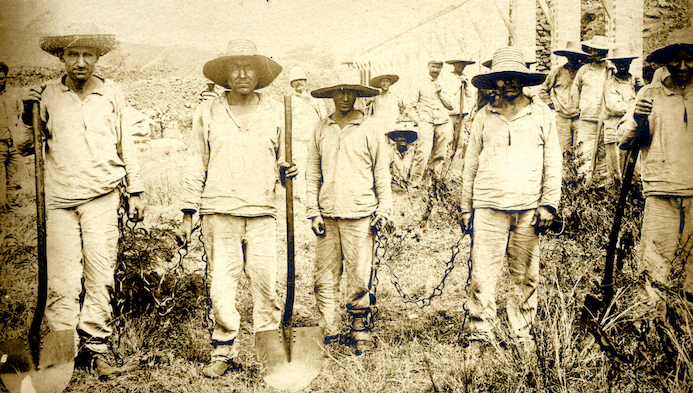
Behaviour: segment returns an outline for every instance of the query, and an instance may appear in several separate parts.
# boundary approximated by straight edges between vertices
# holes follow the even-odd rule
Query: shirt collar
[[[104,89],[106,84],[106,80],[103,78],[94,75],[94,77],[104,82],[93,91],[89,93],[92,94],[97,94],[103,96],[104,94],[103,88]],[[70,89],[65,83],[67,77],[68,76],[64,75],[63,76],[60,83],[61,91],[65,92],[70,91]]]
[[[349,121],[348,125],[360,125],[365,119],[365,115],[360,110],[356,110],[361,113],[362,116],[360,118]],[[328,121],[328,125],[332,125],[337,124],[336,121],[333,120],[332,116],[333,114],[327,117]]]
[[[528,105],[519,112],[518,113],[513,120],[515,120],[530,114],[533,112],[533,108],[535,104],[535,103],[532,97],[526,97],[530,99],[530,104]],[[499,116],[502,116],[499,111],[490,104],[487,104],[488,111],[495,114]]]

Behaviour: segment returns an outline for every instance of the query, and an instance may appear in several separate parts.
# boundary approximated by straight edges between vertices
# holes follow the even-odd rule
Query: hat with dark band
[[[672,56],[682,49],[693,52],[693,29],[689,28],[685,29],[675,30],[671,32],[667,38],[665,45],[657,49],[648,55],[646,59],[647,62],[657,63],[663,65],[669,62]]]
[[[477,75],[472,78],[472,84],[479,89],[493,89],[496,80],[509,77],[519,79],[521,86],[531,86],[540,84],[545,81],[546,75],[542,73],[530,71],[527,66],[521,50],[514,47],[503,47],[496,50],[493,57],[490,72]]]
[[[84,47],[95,48],[99,56],[104,55],[115,48],[117,42],[114,34],[104,34],[96,25],[89,23],[75,23],[68,26],[60,34],[42,36],[39,41],[40,47],[45,51],[55,56],[60,56],[65,49],[72,47]]]
[[[256,46],[252,41],[245,39],[236,39],[229,42],[227,47],[226,54],[208,62],[203,66],[203,75],[217,84],[225,87],[230,88],[227,81],[228,68],[232,61],[240,59],[249,59],[255,64],[258,75],[258,82],[255,89],[259,89],[268,86],[281,73],[282,69],[280,65],[270,58],[262,55],[258,55]]]
[[[333,94],[338,91],[351,91],[355,93],[357,97],[371,97],[380,94],[379,90],[360,84],[360,72],[356,69],[346,66],[341,66],[338,71],[334,81],[329,86],[311,91],[311,95],[316,98],[332,98]]]
[[[379,75],[371,79],[369,83],[372,87],[380,88],[380,82],[384,79],[390,79],[391,84],[395,83],[399,80],[399,76],[392,74],[386,74],[382,75]]]

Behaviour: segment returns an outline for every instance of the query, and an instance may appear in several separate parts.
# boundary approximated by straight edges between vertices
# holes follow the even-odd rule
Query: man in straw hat
[[[453,137],[453,126],[447,111],[452,108],[449,95],[443,89],[438,80],[444,62],[434,59],[428,62],[428,74],[418,85],[415,89],[416,94],[412,102],[407,109],[407,114],[414,119],[418,127],[418,145],[415,153],[410,185],[418,189],[425,173],[430,158],[433,175],[439,178],[442,174],[442,167],[451,141]]]
[[[317,123],[309,143],[307,173],[308,218],[312,220],[312,228],[317,237],[317,245],[315,263],[315,290],[318,310],[320,314],[320,326],[325,329],[325,343],[338,341],[340,329],[339,299],[338,295],[342,271],[346,273],[347,291],[347,311],[352,316],[351,339],[356,348],[356,355],[373,349],[370,286],[369,282],[373,255],[374,236],[372,228],[382,228],[386,223],[391,212],[392,200],[391,193],[390,156],[384,134],[361,112],[353,108],[356,97],[371,97],[378,94],[377,90],[360,84],[359,70],[341,66],[335,82],[326,87],[312,91],[312,95],[317,98],[332,98],[335,105],[335,113]]]
[[[453,149],[462,150],[462,154],[456,155],[454,150],[451,154],[459,158],[455,161],[463,160],[464,154],[464,147],[466,143],[468,127],[463,130],[460,129],[461,124],[464,117],[470,114],[475,103],[475,93],[473,87],[469,86],[468,78],[464,74],[464,69],[469,65],[475,64],[475,62],[470,60],[463,60],[461,55],[453,59],[444,62],[453,66],[452,76],[454,80],[450,85],[450,102],[451,108],[449,112],[453,126],[453,137],[452,141]],[[461,108],[461,104],[465,107]]]
[[[556,133],[555,116],[542,101],[522,94],[523,87],[538,85],[544,81],[546,75],[527,70],[521,50],[511,47],[501,47],[494,54],[492,68],[488,73],[475,76],[471,81],[476,88],[492,90],[492,102],[479,111],[473,123],[465,160],[461,209],[463,226],[468,229],[473,226],[474,243],[471,256],[473,261],[469,304],[471,340],[482,344],[493,339],[492,325],[496,317],[495,289],[502,268],[509,265],[512,289],[507,304],[508,321],[514,339],[531,344],[530,329],[537,311],[537,285],[539,281],[539,239],[536,231],[548,227],[558,206],[560,197],[562,164],[560,148]]]
[[[398,123],[396,130],[388,132],[385,134],[393,143],[391,173],[395,182],[401,185],[405,184],[408,180],[413,160],[413,155],[409,145],[417,140],[417,134],[416,127],[412,122]]]
[[[400,95],[392,91],[391,87],[399,80],[399,76],[392,73],[375,76],[370,81],[370,86],[376,88],[380,88],[380,94],[372,98],[372,102],[369,102],[367,111],[377,120],[380,122],[381,131],[384,133],[391,130],[394,125],[402,119],[402,115],[406,107]]]
[[[240,317],[235,303],[241,272],[247,275],[253,299],[253,325],[255,333],[278,329],[280,322],[280,309],[275,288],[277,256],[276,249],[276,224],[275,189],[277,180],[283,181],[286,176],[295,177],[298,169],[284,162],[284,124],[283,107],[255,90],[268,86],[283,69],[273,59],[258,54],[254,43],[244,39],[236,39],[229,42],[226,54],[206,63],[203,69],[204,76],[230,91],[217,98],[203,102],[194,112],[192,129],[194,154],[184,175],[183,206],[183,228],[186,241],[190,241],[193,214],[198,212],[202,218],[202,230],[210,280],[210,296],[215,324],[213,328],[211,362],[200,370],[203,375],[212,378],[220,377],[230,370],[238,368],[238,344],[236,339],[240,328]]]
[[[40,88],[32,88],[23,98],[26,106],[24,124],[31,124],[29,108],[32,102],[40,102],[40,116],[46,127],[45,174],[47,262],[48,270],[48,294],[46,319],[51,330],[57,331],[76,328],[84,344],[84,350],[78,355],[84,364],[102,376],[117,374],[122,370],[110,365],[106,357],[108,340],[112,333],[110,300],[114,282],[114,271],[117,257],[119,192],[115,188],[126,180],[129,199],[129,218],[134,221],[143,220],[144,206],[140,196],[144,189],[140,179],[136,151],[130,134],[124,131],[122,121],[125,104],[121,88],[114,81],[93,75],[98,59],[114,48],[117,39],[111,34],[104,34],[93,24],[72,24],[61,34],[42,36],[39,43],[43,50],[55,56],[65,65],[65,75],[49,82]],[[31,129],[27,125],[26,132],[17,144],[21,154],[31,154],[34,141]],[[80,311],[80,295],[84,279],[84,298]]]
[[[313,98],[310,93],[306,88],[307,82],[307,76],[305,72],[301,67],[295,66],[289,71],[290,86],[295,90],[291,96],[292,112],[292,138],[293,160],[301,173],[294,182],[295,198],[305,202],[306,194],[305,169],[307,158],[307,147],[311,134],[316,123],[327,115],[324,103],[320,100]]]
[[[665,289],[670,288],[677,277],[673,276],[675,263],[685,266],[683,285],[684,298],[693,303],[693,125],[691,109],[693,105],[693,31],[689,28],[671,32],[664,46],[650,53],[646,61],[664,65],[661,83],[647,85],[638,92],[634,109],[629,110],[618,130],[618,137],[622,149],[639,148],[642,153],[640,159],[645,204],[641,235],[639,271],[642,279],[638,292],[638,300],[642,301],[641,314],[650,318],[664,318],[666,310],[664,297]]]
[[[619,46],[612,49],[611,56],[605,58],[614,64],[616,70],[614,74],[609,76],[605,83],[604,94],[604,106],[605,114],[603,128],[603,132],[606,155],[606,166],[609,183],[619,185],[622,177],[622,165],[625,156],[618,146],[616,135],[617,126],[628,109],[634,106],[636,93],[644,84],[643,80],[639,77],[632,75],[629,71],[632,60],[638,57],[632,55],[624,46]]]
[[[578,168],[578,173],[585,176],[593,184],[600,186],[605,185],[606,175],[605,153],[603,139],[598,141],[598,126],[603,108],[603,95],[605,82],[609,74],[614,72],[613,65],[605,59],[611,46],[606,36],[596,35],[591,40],[581,42],[584,51],[590,55],[585,60],[585,64],[579,69],[573,81],[571,89],[571,101],[577,108],[579,112],[578,130],[575,142],[577,156],[582,160]],[[596,159],[594,174],[589,172],[592,165],[592,156]]]
[[[539,93],[542,99],[550,108],[555,110],[556,116],[557,133],[564,156],[574,147],[574,139],[576,135],[579,113],[578,109],[574,106],[570,96],[573,81],[582,63],[589,55],[581,50],[580,42],[568,41],[564,49],[552,52],[557,55],[566,57],[567,61],[566,63],[551,70],[544,83],[540,85],[540,89]]]

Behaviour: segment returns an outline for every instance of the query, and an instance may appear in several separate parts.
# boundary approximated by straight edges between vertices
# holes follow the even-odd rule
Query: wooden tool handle
[[[287,177],[285,180],[286,194],[286,212],[287,234],[287,287],[285,308],[282,322],[283,326],[289,326],[291,323],[293,307],[295,287],[295,270],[294,259],[295,255],[294,240],[294,220],[293,197],[293,179]],[[285,161],[291,163],[292,161],[292,119],[291,96],[284,96],[285,112]]]

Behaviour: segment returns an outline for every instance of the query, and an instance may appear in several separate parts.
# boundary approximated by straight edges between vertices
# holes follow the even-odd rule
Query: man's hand
[[[283,162],[279,164],[280,170],[280,181],[283,186],[287,185],[286,184],[286,178],[294,179],[299,173],[298,167],[287,162]]]
[[[41,99],[41,93],[44,89],[46,85],[44,84],[39,87],[33,86],[35,87],[32,87],[22,95],[22,101],[27,102],[36,101],[40,101]]]
[[[187,247],[191,239],[193,224],[192,218],[193,214],[186,211],[183,216],[183,220],[179,230],[179,235],[182,241],[180,243],[181,246]]]
[[[385,216],[377,213],[371,218],[370,222],[370,226],[376,230],[376,231],[380,231],[381,230],[386,229],[389,224],[388,218]]]
[[[130,221],[137,222],[142,221],[144,218],[145,205],[140,196],[138,195],[130,195],[128,203],[129,205],[128,217]]]
[[[319,215],[312,219],[312,221],[311,226],[313,231],[316,236],[320,237],[324,237],[326,233],[326,230],[325,230],[323,218]]]
[[[461,214],[461,225],[462,223],[464,233],[472,234],[472,214],[469,212],[466,213]]]
[[[634,114],[634,118],[638,125],[642,125],[649,115],[651,114],[653,106],[652,105],[652,99],[644,97],[639,100],[636,103]]]
[[[531,225],[535,227],[539,232],[543,232],[550,227],[552,221],[554,216],[545,206],[541,206],[536,209]]]

